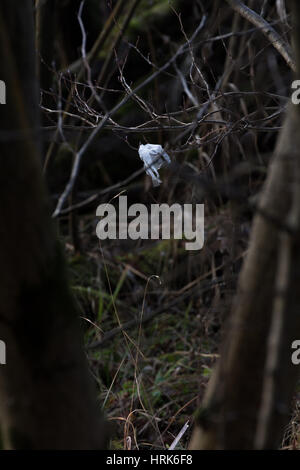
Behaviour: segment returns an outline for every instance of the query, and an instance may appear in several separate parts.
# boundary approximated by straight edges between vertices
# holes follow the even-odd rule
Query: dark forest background
[[[289,104],[292,81],[299,76],[300,16],[297,1],[219,0],[60,0],[0,1],[0,39],[1,79],[6,82],[7,100],[0,115],[0,270],[0,338],[7,344],[7,364],[0,366],[0,443],[3,448],[168,449],[183,427],[184,431],[176,449],[300,449],[298,369],[291,361],[292,341],[300,339],[299,302],[299,183],[300,116],[297,106]],[[103,202],[117,205],[120,194],[128,196],[128,203],[205,204],[205,238],[203,250],[186,252],[184,240],[99,240],[96,235],[96,207]],[[173,162],[160,171],[162,184],[154,188],[137,151],[141,143],[161,144]]]

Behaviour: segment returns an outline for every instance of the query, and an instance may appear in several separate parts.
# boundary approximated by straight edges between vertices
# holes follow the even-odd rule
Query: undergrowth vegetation
[[[188,255],[181,240],[165,240],[143,243],[139,241],[128,248],[128,241],[114,243],[110,240],[100,242],[87,228],[94,222],[90,215],[84,218],[82,235],[85,248],[84,254],[74,253],[72,246],[65,238],[72,289],[78,303],[88,356],[93,375],[98,385],[99,397],[109,422],[113,422],[111,448],[151,448],[162,449],[168,447],[186,422],[193,424],[195,409],[200,406],[204,391],[218,354],[222,323],[226,317],[230,307],[238,273],[247,242],[247,229],[240,241],[240,248],[233,263],[229,255],[231,248],[230,225],[228,221],[228,211],[225,207],[217,218],[208,218],[205,249]],[[108,341],[104,335],[131,321],[137,322],[123,332],[117,332]],[[182,449],[186,447],[191,434],[188,429],[181,442]]]
[[[112,429],[111,449],[168,448],[186,422],[191,426],[179,443],[186,449],[197,408],[201,405],[206,386],[218,354],[222,332],[236,292],[237,280],[247,250],[252,218],[282,122],[289,93],[290,72],[283,58],[256,26],[232,11],[225,2],[157,2],[132,2],[131,10],[125,8],[96,55],[89,56],[93,82],[79,81],[76,73],[89,77],[88,70],[80,69],[78,60],[70,65],[59,81],[64,90],[62,101],[67,108],[63,129],[72,147],[79,147],[96,128],[100,130],[89,148],[72,193],[59,200],[55,214],[59,219],[61,238],[66,248],[72,289],[78,303],[90,367],[98,387],[99,398]],[[205,203],[205,242],[202,251],[186,252],[183,240],[146,241],[114,240],[99,241],[96,236],[95,203],[112,201],[125,192],[132,203]],[[153,189],[149,178],[135,173],[140,166],[137,150],[140,141],[163,144],[172,160],[172,165],[162,173],[163,186]],[[64,142],[58,145],[57,157],[51,160],[51,148],[46,161],[50,188],[53,161],[60,166],[61,181],[55,180],[55,190],[62,192],[74,162],[70,148]],[[290,30],[289,17],[280,16],[276,2],[254,2],[253,6],[271,26],[276,26],[282,38],[287,38]],[[286,448],[297,447],[297,428],[292,423],[282,445]],[[113,116],[106,121],[106,109],[114,109]],[[58,94],[52,96],[55,108],[60,103]],[[67,209],[62,208],[68,196],[70,200]],[[51,119],[49,108],[44,114]],[[104,30],[111,24],[107,18]]]

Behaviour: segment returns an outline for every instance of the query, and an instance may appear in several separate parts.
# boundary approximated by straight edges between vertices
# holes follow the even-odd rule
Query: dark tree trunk
[[[259,203],[259,209],[254,220],[248,253],[240,276],[238,290],[221,352],[221,357],[208,388],[203,405],[203,409],[199,411],[197,423],[191,443],[191,449],[229,449],[278,448],[283,435],[284,425],[288,423],[292,398],[299,372],[298,368],[291,363],[292,341],[300,338],[299,294],[300,264],[300,245],[299,240],[300,216],[300,108],[291,104],[288,109],[284,125],[280,134],[268,175]],[[296,65],[299,79],[300,67],[300,10],[299,1],[293,0],[293,31]]]
[[[1,446],[7,449],[99,449],[104,447],[103,429],[100,413],[84,353],[77,312],[67,285],[64,260],[54,232],[48,206],[48,199],[42,178],[39,136],[38,86],[36,72],[32,0],[2,0],[0,4],[0,49],[1,79],[5,81],[7,90],[7,104],[0,107],[1,148],[0,161],[0,268],[1,272],[0,293],[0,339],[5,341],[7,352],[6,365],[0,365],[0,412]]]

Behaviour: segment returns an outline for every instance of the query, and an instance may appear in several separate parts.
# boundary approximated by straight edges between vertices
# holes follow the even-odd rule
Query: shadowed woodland
[[[290,100],[300,73],[300,4],[295,0],[171,0],[2,0],[0,4],[0,79],[5,85],[6,98],[0,112],[0,339],[6,347],[6,364],[0,364],[0,449],[111,449],[115,450],[300,449],[300,415],[299,366],[292,361],[294,341],[300,349],[300,108]],[[119,196],[127,196],[128,204],[205,204],[204,245],[201,250],[187,251],[184,239],[98,239],[96,208],[102,203],[118,206]],[[172,161],[159,171],[162,183],[154,187],[138,154],[139,144],[160,144]]]

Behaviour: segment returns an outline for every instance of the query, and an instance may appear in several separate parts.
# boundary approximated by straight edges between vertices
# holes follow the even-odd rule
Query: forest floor
[[[107,418],[112,424],[114,438],[109,446],[114,449],[163,449],[168,448],[187,421],[190,426],[177,447],[185,449],[190,438],[195,412],[201,403],[209,377],[218,354],[222,324],[228,315],[236,284],[237,275],[247,246],[247,223],[237,243],[239,248],[233,256],[231,243],[232,233],[231,211],[229,207],[212,218],[206,219],[206,247],[198,252],[186,252],[182,240],[167,240],[144,242],[99,241],[95,235],[95,222],[93,214],[81,218],[80,230],[83,242],[83,253],[75,253],[70,240],[64,239],[68,261],[72,289],[79,306],[90,368],[98,387],[100,400]],[[119,332],[107,339],[106,335],[128,321],[137,322],[124,332]]]
[[[189,426],[176,449],[186,449],[190,438],[196,410],[200,405],[218,353],[222,327],[228,316],[236,287],[237,276],[247,249],[249,226],[249,221],[239,225],[239,233],[233,234],[232,210],[229,204],[213,217],[206,218],[206,246],[199,252],[186,252],[182,240],[163,240],[154,242],[100,241],[95,237],[95,220],[93,215],[85,215],[81,220],[80,230],[83,242],[83,253],[76,253],[69,239],[64,237],[72,288],[80,310],[87,354],[92,374],[97,384],[100,401],[107,419],[110,423],[112,439],[109,446],[113,449],[165,449],[169,447],[184,425],[189,422]],[[283,448],[300,448],[299,435],[299,400],[295,400],[295,413],[286,431]],[[124,332],[116,332],[115,328],[130,321],[134,324]]]

